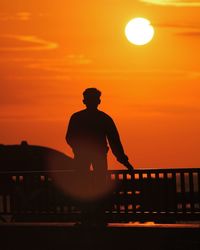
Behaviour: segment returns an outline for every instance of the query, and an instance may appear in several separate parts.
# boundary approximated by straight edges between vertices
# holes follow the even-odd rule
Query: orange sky
[[[64,140],[67,123],[71,114],[76,111],[83,108],[81,95],[84,88],[93,86],[99,88],[103,92],[101,109],[111,115],[117,124],[125,150],[136,168],[149,167],[200,167],[199,147],[200,137],[200,12],[200,1],[150,0],[103,0],[99,1],[79,0],[68,1],[64,0],[12,0],[0,2],[0,82],[1,86],[0,97],[0,144],[16,144],[25,139],[31,144],[50,146],[71,155],[70,149],[66,144]],[[155,29],[155,36],[151,43],[140,47],[130,44],[124,36],[124,27],[129,20],[137,16],[149,18]],[[109,165],[113,168],[119,166],[111,156]]]

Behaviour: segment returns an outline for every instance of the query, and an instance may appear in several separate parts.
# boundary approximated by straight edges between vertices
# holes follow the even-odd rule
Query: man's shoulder
[[[111,116],[110,116],[106,113],[100,110],[98,110],[100,116],[101,116],[108,120],[112,120]]]
[[[83,117],[88,116],[88,113],[86,109],[82,110],[76,112],[72,114],[71,119],[77,119]],[[100,110],[97,110],[95,117],[96,115],[98,116],[102,119],[104,119],[108,121],[112,121],[112,118],[106,113]]]
[[[72,114],[71,117],[72,118],[77,118],[85,114],[85,110],[82,110],[78,111]]]

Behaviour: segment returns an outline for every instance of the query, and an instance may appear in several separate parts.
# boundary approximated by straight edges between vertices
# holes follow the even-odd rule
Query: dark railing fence
[[[130,174],[124,170],[112,170],[108,171],[109,180],[115,187],[107,200],[105,212],[108,222],[115,222],[147,221],[164,222],[189,221],[200,221],[200,168],[188,168],[186,169],[139,169]],[[0,172],[0,216],[3,221],[8,214],[14,221],[75,221],[81,219],[81,211],[73,199],[63,194],[55,185],[54,180],[49,172],[26,172]],[[70,172],[65,171],[61,171],[60,174],[70,175]],[[55,171],[58,175],[60,171]]]

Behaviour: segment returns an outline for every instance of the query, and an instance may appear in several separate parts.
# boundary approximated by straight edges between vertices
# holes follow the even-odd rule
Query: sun
[[[125,34],[129,42],[130,42],[136,45],[144,45],[151,41],[154,35],[154,29],[149,20],[139,17],[133,19],[128,22],[125,28]]]

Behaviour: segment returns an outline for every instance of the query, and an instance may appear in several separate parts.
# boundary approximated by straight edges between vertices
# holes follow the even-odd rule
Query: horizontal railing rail
[[[200,220],[200,168],[182,168],[180,169],[137,169],[130,173],[126,170],[109,170],[107,179],[109,184],[113,187],[106,199],[105,213],[108,221],[163,221],[177,221]],[[59,176],[69,178],[65,180],[73,179],[75,175],[74,171],[57,170],[55,171],[30,171],[0,172],[0,215],[3,219],[6,215],[10,215],[15,220],[30,220],[33,218],[37,220],[57,220],[72,221],[81,219],[81,209],[75,200],[60,189],[56,179]]]

